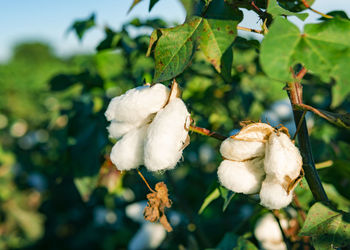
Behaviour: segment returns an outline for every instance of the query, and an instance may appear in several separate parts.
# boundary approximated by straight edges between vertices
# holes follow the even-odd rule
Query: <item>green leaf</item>
[[[74,30],[76,33],[80,41],[82,39],[86,31],[91,28],[95,26],[95,14],[93,13],[88,19],[84,20],[79,20],[75,21],[68,31]]]
[[[209,204],[213,201],[220,197],[220,193],[219,188],[215,188],[204,200],[203,204],[202,204],[198,213],[198,214],[202,214],[202,213]]]
[[[299,19],[303,21],[308,17],[308,13],[295,13],[290,11],[283,8],[278,4],[276,0],[269,0],[267,10],[268,14],[269,13],[274,17],[283,15],[284,16],[295,16],[299,18]]]
[[[222,57],[226,51],[230,48],[233,42],[236,37],[237,33],[236,27],[239,21],[226,20],[210,19],[203,19],[201,27],[199,34],[200,44],[200,48],[203,52],[207,59],[214,67],[220,74],[221,70],[221,61]]]
[[[96,187],[97,187],[98,175],[92,177],[88,176],[76,178],[75,177],[74,182],[83,200],[86,201],[88,200],[91,194]]]
[[[159,0],[150,0],[149,9],[149,13],[151,11],[154,6]]]
[[[115,48],[116,48],[119,43],[120,39],[121,41],[122,35],[119,33],[115,32],[112,30],[108,28],[106,28],[105,31],[105,39],[101,41],[99,45],[96,47],[97,51],[101,51],[106,49]]]
[[[150,38],[150,40],[148,48],[146,54],[146,56],[150,56],[151,50],[154,44],[158,39],[161,35],[160,31],[158,30],[154,30],[151,35]]]
[[[294,51],[298,44],[301,38],[300,39],[299,29],[293,24],[287,20],[278,16],[271,26],[268,33],[265,37],[261,45],[260,59],[260,63],[262,67],[265,72],[269,77],[283,81],[292,81],[290,70],[291,65],[292,67],[292,58]]]
[[[143,0],[134,0],[127,13],[130,13],[133,8]]]
[[[235,234],[232,232],[228,232],[230,233],[226,233],[222,240],[220,242],[216,249],[225,250],[233,250],[231,249],[238,250],[256,250],[258,249],[254,244],[243,237],[244,236],[239,237]]]
[[[350,73],[347,68],[350,63],[350,20],[339,18],[335,18],[321,23],[304,25],[304,34],[301,34],[296,26],[281,17],[277,17],[271,26],[268,33],[262,43],[261,50],[260,62],[266,74],[272,78],[283,81],[290,81],[292,80],[289,68],[298,63],[302,63],[310,72],[319,76],[324,81],[329,81],[333,77],[336,81],[336,85],[333,90],[332,107],[339,105],[350,92]]]
[[[328,206],[322,203],[318,202],[313,205],[310,209],[303,227],[300,232],[300,235],[305,236],[311,236],[315,249],[335,249],[341,247],[350,245],[350,214],[332,209]]]
[[[232,199],[235,195],[236,193],[229,190],[222,186],[219,186],[219,188],[220,194],[224,201],[224,204],[222,209],[223,211],[224,212],[227,208]]]
[[[187,22],[182,25],[173,28],[161,29],[160,28],[161,36],[158,40],[155,50],[154,54],[155,58],[155,75],[153,81],[156,82],[168,80],[174,77],[183,72],[191,60],[196,48],[196,33],[201,24],[202,18],[198,17],[193,17]]]
[[[316,0],[278,0],[279,5],[283,7],[285,9],[295,12],[299,12],[304,10],[308,8],[304,5],[304,1],[307,5],[311,6],[314,2]]]

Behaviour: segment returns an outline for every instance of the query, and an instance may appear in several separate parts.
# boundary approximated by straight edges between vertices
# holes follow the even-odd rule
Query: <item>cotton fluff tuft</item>
[[[118,139],[130,131],[135,128],[135,124],[122,122],[112,121],[110,125],[107,128],[107,129],[109,133],[109,137],[112,138]]]
[[[116,120],[114,121],[133,123],[147,120],[151,114],[158,112],[165,105],[168,100],[169,93],[170,89],[163,85],[158,83],[152,86],[143,86],[132,89],[128,91],[124,94],[120,96],[114,97],[111,101],[105,113],[105,115],[108,121]]]
[[[151,171],[156,171],[174,168],[182,155],[182,150],[188,135],[187,124],[190,115],[183,101],[179,98],[175,98],[168,103],[163,109],[158,112],[148,130],[144,148],[145,152],[145,166]]]
[[[218,169],[218,177],[221,184],[222,185],[231,190],[238,193],[253,194],[259,192],[261,185],[265,175],[263,168],[263,159],[255,159],[252,160],[241,162],[226,160],[222,161]]]
[[[270,135],[268,143],[266,147],[266,154],[264,162],[265,172],[270,175],[274,175],[279,181],[283,183],[286,179],[285,178],[287,175],[292,180],[296,179],[300,174],[302,166],[302,158],[298,149],[292,142],[286,134],[282,133],[278,134],[274,133]]]
[[[292,200],[293,196],[293,192],[289,192],[289,196],[278,180],[276,179],[272,176],[267,176],[265,180],[263,181],[260,192],[259,196],[261,201],[260,204],[270,209],[279,209],[288,206]]]
[[[286,250],[287,248],[284,242],[283,238],[282,233],[278,224],[278,223],[274,217],[271,213],[268,213],[258,220],[255,227],[254,232],[254,234],[256,238],[259,242],[262,248],[262,249],[271,250]],[[281,224],[283,228],[287,228],[288,227],[288,223],[285,219],[281,219]]]
[[[143,149],[144,141],[149,125],[145,125],[145,126],[135,129],[131,131],[125,135],[113,146],[112,151],[110,156],[111,160],[116,167],[121,171],[126,170],[130,170],[138,167],[138,166],[143,164],[143,155],[144,151]]]
[[[256,157],[260,157],[264,156],[265,152],[265,143],[261,142],[256,142],[237,140],[229,137],[223,141],[220,147],[220,152],[223,157],[234,161],[243,161]]]

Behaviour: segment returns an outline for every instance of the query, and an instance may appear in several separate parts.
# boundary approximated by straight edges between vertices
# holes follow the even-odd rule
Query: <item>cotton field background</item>
[[[47,41],[39,38],[19,39],[13,42],[12,47],[0,53],[7,56],[0,65],[0,249],[132,249],[345,249],[350,243],[350,150],[349,115],[350,109],[349,86],[338,83],[348,75],[347,70],[337,71],[342,65],[349,65],[349,44],[331,45],[320,39],[313,48],[321,47],[325,61],[307,64],[309,50],[293,56],[312,68],[302,76],[303,105],[296,107],[305,111],[301,120],[305,119],[313,158],[327,201],[306,182],[303,161],[298,134],[303,129],[295,123],[286,85],[265,59],[268,41],[290,20],[300,28],[304,13],[310,14],[309,22],[326,23],[330,15],[335,27],[342,27],[342,41],[349,41],[349,22],[346,3],[342,3],[337,10],[324,8],[315,1],[237,1],[209,0],[169,1],[168,10],[165,1],[134,1],[108,2],[110,9],[119,11],[111,14],[111,22],[99,15],[99,2],[86,2],[87,9],[67,5],[63,8],[72,19],[67,21],[62,16],[56,20],[64,28],[55,30],[53,18],[37,19],[42,27],[50,27],[51,34],[60,33],[66,40]],[[195,39],[200,45],[190,52],[190,45],[182,55],[190,54],[188,61],[179,59],[179,63],[166,72],[158,59],[177,49],[162,45],[182,39],[180,33],[166,40],[173,29],[190,28],[201,18],[211,24],[209,16],[215,20],[219,5],[228,8],[241,3],[242,13],[234,6],[234,13],[241,17],[232,21],[227,29],[231,41],[226,48],[232,55],[213,53],[208,52],[213,45],[205,46],[202,35]],[[69,52],[61,53],[65,43],[76,43]],[[11,21],[11,33],[20,24]],[[229,30],[239,24],[244,29],[238,30]],[[329,79],[315,65],[330,74]],[[26,9],[19,3],[18,14]],[[329,69],[326,62],[340,67]],[[283,41],[270,47],[281,48]],[[296,71],[302,71],[301,65],[294,65]],[[341,57],[343,61],[336,61],[335,55]],[[219,54],[222,60],[214,61]]]

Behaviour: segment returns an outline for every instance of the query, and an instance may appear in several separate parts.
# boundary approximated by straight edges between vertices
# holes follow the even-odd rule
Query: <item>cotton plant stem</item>
[[[205,128],[198,127],[193,125],[190,125],[189,130],[196,133],[207,136],[217,139],[221,141],[225,140],[227,137],[217,133],[218,132],[212,132],[209,130]]]
[[[303,119],[303,111],[293,109],[294,118],[295,124],[298,128],[298,126],[301,121],[300,129],[297,135],[299,144],[299,148],[303,159],[303,168],[307,182],[316,201],[323,201],[328,202],[328,198],[323,187],[316,169],[313,157],[312,150],[308,133],[307,125],[305,119]],[[302,104],[302,87],[300,83],[301,80],[306,73],[306,69],[304,67],[294,78],[296,79],[292,82],[288,83],[287,88],[289,98],[293,108],[295,104]]]
[[[138,173],[141,178],[145,183],[149,190],[153,193],[155,193],[155,192],[150,186],[145,178],[142,174],[140,170],[138,169],[136,169]]]
[[[241,30],[255,33],[262,34],[263,34],[263,31],[255,29],[248,28],[239,26],[237,26],[237,30]]]
[[[303,5],[307,8],[315,13],[316,13],[328,19],[332,19],[334,17],[332,16],[328,15],[314,9],[310,7],[310,5],[304,0],[302,0]]]

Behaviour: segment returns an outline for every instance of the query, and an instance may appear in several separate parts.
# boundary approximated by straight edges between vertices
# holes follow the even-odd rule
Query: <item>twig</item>
[[[294,81],[289,83],[287,89],[289,98],[293,108],[294,120],[297,127],[301,120],[300,132],[296,135],[298,136],[299,147],[302,155],[303,161],[303,169],[305,173],[305,177],[307,181],[312,193],[315,200],[320,201],[328,202],[328,198],[323,187],[320,179],[317,172],[314,161],[312,151],[311,145],[308,133],[307,125],[305,119],[302,119],[304,111],[295,110],[294,105],[302,104],[302,87],[300,83],[301,79],[306,74],[306,70],[304,67],[295,77]],[[292,72],[294,77],[293,70]]]
[[[300,130],[303,120],[304,121],[306,113],[306,111],[304,111],[301,118],[299,122],[295,133],[292,139],[294,141],[297,135]]]
[[[332,16],[328,15],[314,9],[310,7],[310,5],[304,0],[302,0],[303,5],[310,10],[328,19],[332,19],[334,17]]]
[[[273,215],[278,224],[279,227],[284,241],[286,244],[288,250],[290,250],[291,249],[290,244],[290,239],[288,238],[286,233],[281,224],[279,217],[279,211],[277,210],[273,210]]]
[[[263,31],[249,28],[238,26],[237,27],[238,30],[242,30],[255,33],[262,34],[263,34]]]
[[[189,130],[199,134],[211,137],[217,139],[221,141],[225,140],[227,137],[217,133],[218,132],[212,132],[209,130],[205,128],[198,127],[193,125],[190,125]]]
[[[145,178],[142,174],[139,169],[136,169],[138,173],[141,178],[145,183],[150,191],[153,193],[155,193],[155,192],[150,186]]]

